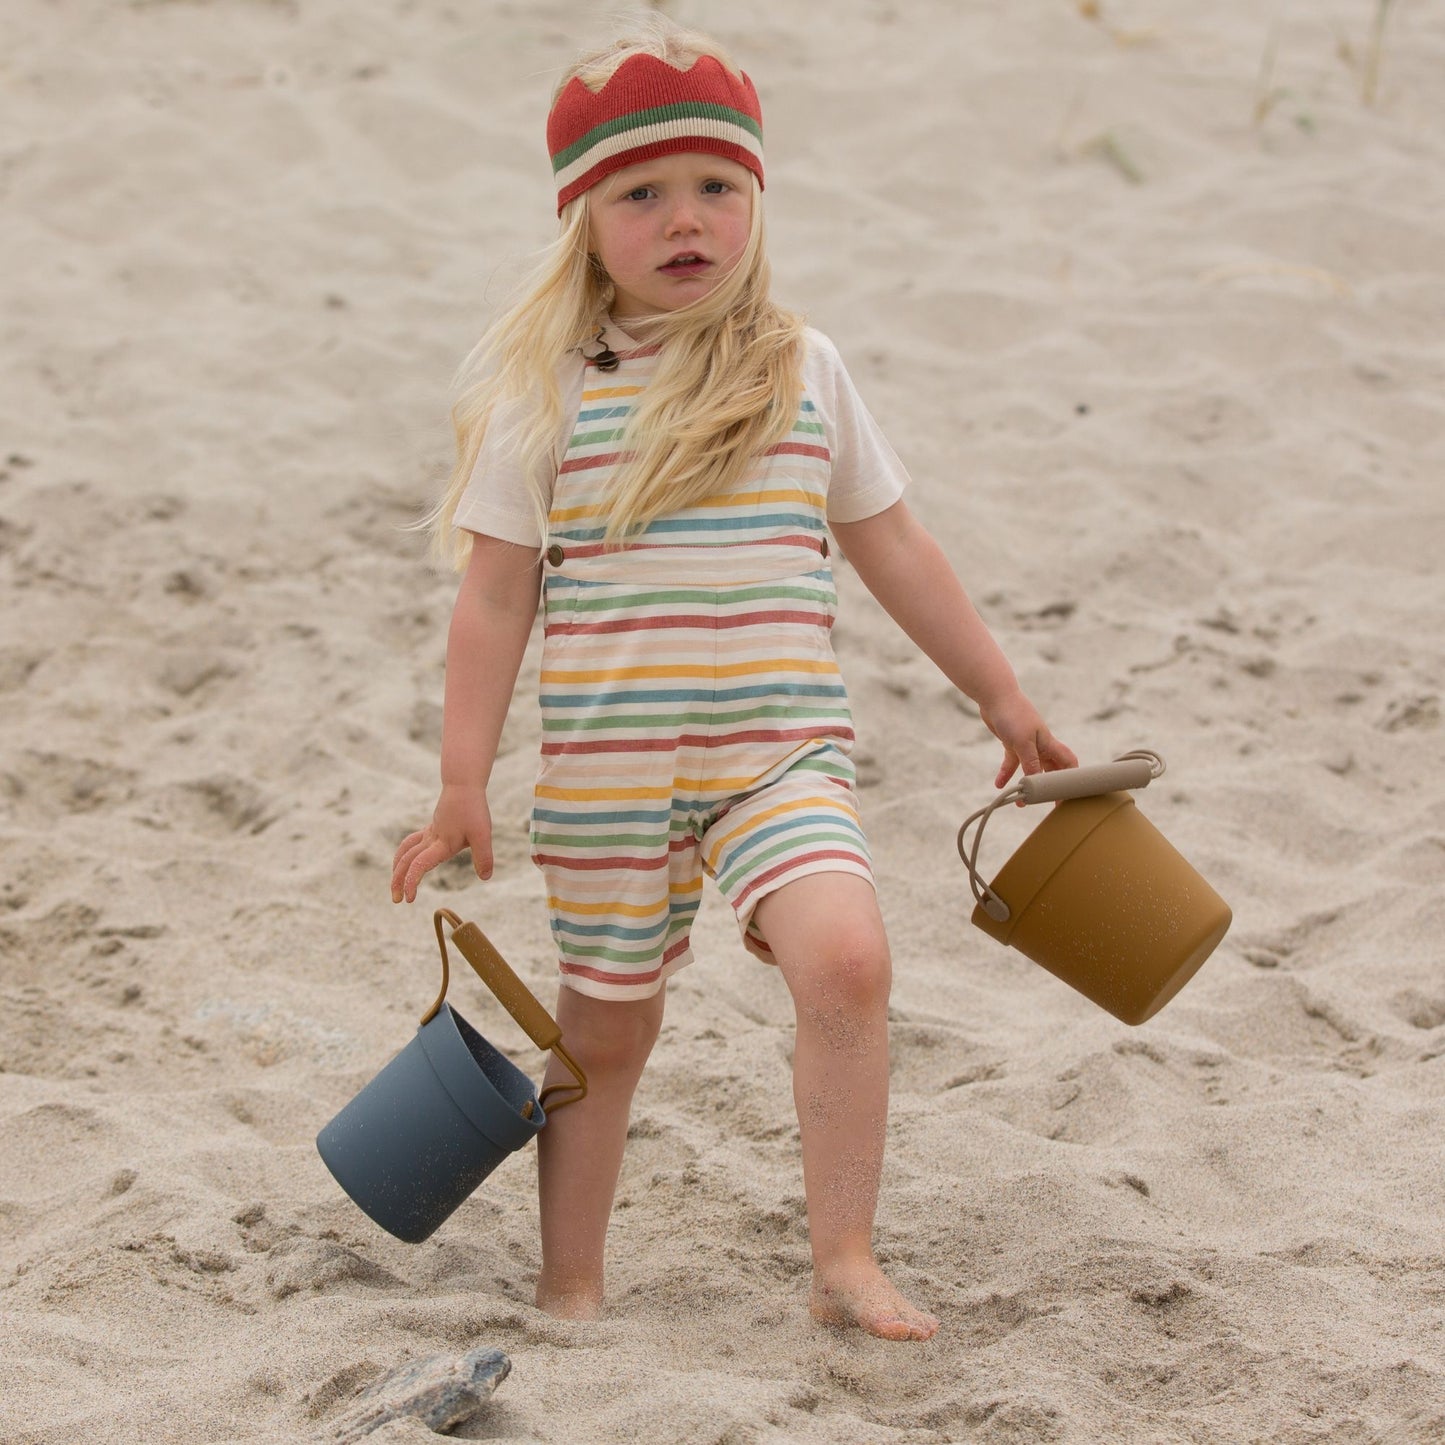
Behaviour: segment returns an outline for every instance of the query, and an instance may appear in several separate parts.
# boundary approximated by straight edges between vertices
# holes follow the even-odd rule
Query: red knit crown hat
[[[701,56],[685,71],[649,54],[630,56],[595,94],[576,76],[560,92],[547,120],[547,142],[558,187],[558,211],[608,174],[650,158],[680,152],[699,151],[723,156],[750,169],[763,185],[761,109],[754,86],[747,75],[737,76],[713,56]]]

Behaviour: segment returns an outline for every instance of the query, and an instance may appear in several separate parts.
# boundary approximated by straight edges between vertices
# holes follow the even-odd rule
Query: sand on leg
[[[793,880],[760,902],[754,916],[793,995],[797,1024],[794,1064],[794,1094],[801,1130],[804,1176],[814,1268],[811,1312],[826,1323],[856,1326],[887,1340],[922,1340],[933,1336],[939,1321],[908,1302],[884,1274],[873,1255],[872,1236],[885,1145],[888,1098],[887,1003],[892,971],[887,941],[872,884],[853,874],[819,873]]]
[[[594,1319],[602,1312],[605,1240],[625,1146],[633,1095],[662,1023],[666,986],[647,999],[614,1001],[585,995],[565,986],[560,988],[556,1016],[566,1046],[586,1074],[590,1088],[585,1098],[553,1113],[538,1136],[542,1267],[536,1287],[537,1306],[561,1318]],[[548,1069],[544,1084],[569,1082],[571,1074],[554,1059]]]

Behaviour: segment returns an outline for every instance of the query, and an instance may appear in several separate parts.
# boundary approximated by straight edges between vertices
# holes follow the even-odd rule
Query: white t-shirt
[[[832,341],[822,333],[810,327],[804,333],[803,385],[820,419],[831,457],[826,511],[829,523],[860,521],[887,509],[901,497],[909,479],[903,465],[860,398]],[[540,549],[543,542],[527,477],[515,447],[509,445],[506,412],[494,416],[453,520],[457,527]],[[563,400],[563,421],[553,457],[546,461],[535,479],[542,496],[549,500],[560,462],[572,437],[581,404],[585,367],[579,352],[566,356],[557,374]],[[601,340],[616,352],[632,351],[640,344],[609,323]]]

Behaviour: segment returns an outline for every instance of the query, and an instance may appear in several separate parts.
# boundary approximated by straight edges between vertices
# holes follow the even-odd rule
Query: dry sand
[[[673,12],[722,35],[758,79],[769,121],[769,210],[779,294],[834,337],[916,479],[912,504],[940,535],[1050,721],[1088,761],[1152,744],[1171,764],[1141,806],[1235,907],[1234,931],[1158,1020],[1132,1031],[974,929],[952,832],[989,791],[997,746],[845,571],[838,643],[859,717],[864,803],[895,951],[895,1099],[878,1248],[897,1278],[944,1321],[935,1342],[914,1349],[828,1332],[806,1318],[807,1251],[789,1086],[790,1008],[779,978],[747,957],[713,898],[638,1100],[611,1243],[612,1314],[599,1328],[558,1325],[535,1311],[534,1153],[516,1156],[423,1247],[384,1237],[339,1193],[311,1146],[316,1129],[407,1039],[436,982],[429,912],[389,905],[386,860],[432,805],[450,579],[428,572],[405,523],[448,467],[447,382],[552,214],[540,129],[549,83],[596,18],[588,2],[13,3],[0,19],[0,576],[3,580],[0,944],[0,1440],[12,1445],[304,1440],[366,1380],[412,1355],[495,1343],[515,1369],[469,1437],[537,1441],[1417,1441],[1445,1439],[1445,763],[1440,716],[1445,626],[1445,13],[1426,0],[1392,6],[1376,103],[1360,96],[1374,4],[1105,0],[1095,21],[1074,5],[680,0]],[[524,825],[536,741],[532,657],[498,764],[499,871],[486,886],[455,864],[425,896],[477,919],[546,999],[554,985]],[[537,1055],[466,979],[456,1002],[530,1069]],[[991,866],[1031,824],[1016,814],[990,830]],[[434,1438],[408,1423],[376,1439]]]

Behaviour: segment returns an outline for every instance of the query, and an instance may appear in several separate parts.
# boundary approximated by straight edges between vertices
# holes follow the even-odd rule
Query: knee
[[[563,1043],[588,1074],[621,1076],[640,1073],[660,1032],[663,1011],[661,994],[650,999],[617,1001],[595,999],[563,988],[558,1010],[558,1022],[563,1034]]]
[[[794,989],[796,1007],[827,1034],[849,1037],[860,1022],[885,1018],[891,986],[891,959],[885,938],[879,937],[840,937],[826,942],[799,972]]]

